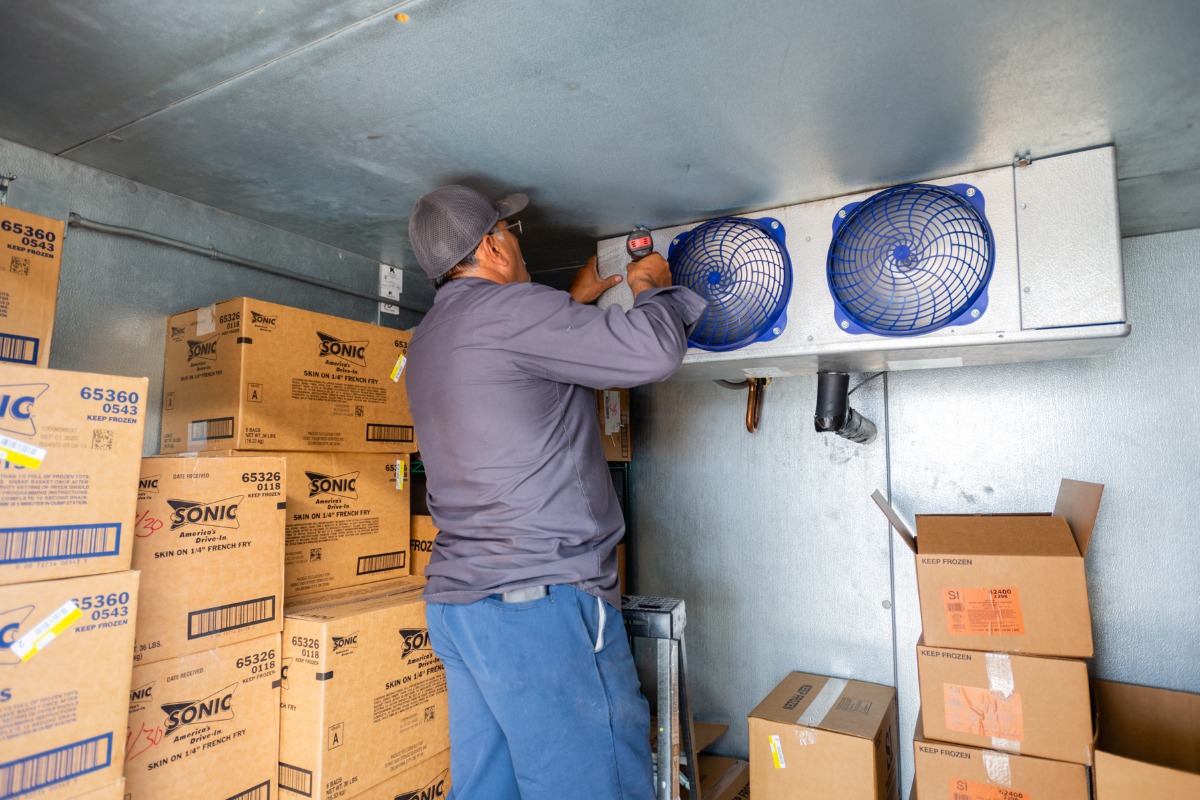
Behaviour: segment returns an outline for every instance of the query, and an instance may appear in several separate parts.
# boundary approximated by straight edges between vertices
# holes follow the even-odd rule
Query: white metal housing
[[[740,379],[808,374],[820,371],[865,372],[1032,361],[1095,355],[1111,351],[1131,331],[1126,316],[1116,195],[1115,153],[1111,146],[1038,160],[1024,167],[1011,166],[921,182],[939,185],[967,184],[977,187],[985,198],[986,215],[994,233],[996,253],[987,309],[975,322],[908,338],[850,334],[838,328],[826,277],[826,261],[835,215],[846,204],[867,199],[874,191],[742,215],[748,218],[773,217],[782,222],[794,274],[785,331],[776,339],[721,353],[691,348],[674,379]],[[624,236],[598,243],[599,270],[602,277],[624,271]],[[653,231],[656,249],[665,255],[674,237],[695,226],[687,225]],[[602,296],[599,304],[632,306],[632,296],[624,282]]]

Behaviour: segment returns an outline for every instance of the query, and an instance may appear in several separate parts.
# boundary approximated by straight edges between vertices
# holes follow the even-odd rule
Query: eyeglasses
[[[495,226],[491,232],[494,235],[503,232],[509,232],[519,236],[522,232],[521,220],[508,220],[505,228],[496,228]]]

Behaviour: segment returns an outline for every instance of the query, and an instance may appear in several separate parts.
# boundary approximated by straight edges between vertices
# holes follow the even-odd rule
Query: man
[[[408,229],[417,260],[438,289],[433,306],[413,334],[405,378],[427,480],[429,510],[439,531],[426,573],[430,639],[446,670],[450,707],[452,800],[652,800],[648,710],[624,634],[614,549],[624,532],[623,520],[602,451],[593,390],[663,380],[679,366],[686,349],[686,328],[700,316],[706,302],[686,288],[672,286],[667,262],[655,253],[629,266],[626,280],[636,299],[631,311],[587,305],[621,278],[599,279],[594,258],[576,275],[570,294],[531,282],[511,217],[527,204],[525,195],[513,195],[497,204],[470,188],[448,185],[418,199]]]

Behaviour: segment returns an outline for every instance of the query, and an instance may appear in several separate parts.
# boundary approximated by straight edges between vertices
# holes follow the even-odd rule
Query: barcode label
[[[41,465],[47,454],[46,450],[23,441],[10,438],[0,433],[0,460],[6,461],[15,466],[33,470],[40,469]]]
[[[189,425],[189,441],[208,441],[232,438],[234,433],[234,417],[226,417],[192,421]]]
[[[0,334],[0,362],[5,362],[30,365],[37,365],[39,347],[39,339],[9,334]]]
[[[366,429],[366,442],[387,442],[410,443],[414,441],[414,430],[412,426],[392,425],[368,423]]]
[[[112,733],[103,735],[12,761],[0,764],[0,797],[10,798],[108,767],[113,762]]]
[[[271,596],[190,612],[188,616],[188,640],[196,639],[262,623],[275,619],[276,607],[276,598]]]
[[[300,794],[306,797],[312,797],[312,772],[298,767],[279,762],[279,770],[278,781],[280,789]]]
[[[69,558],[115,556],[120,551],[121,523],[101,523],[91,525],[69,526],[50,526],[0,529],[0,564],[37,562]]]
[[[270,800],[270,781],[266,781],[245,791],[228,798],[228,800]]]
[[[398,551],[396,552],[358,557],[357,575],[363,575],[395,570],[405,568],[407,551]]]
[[[963,603],[946,603],[946,610],[951,613],[956,612],[962,613],[965,609]]]
[[[954,800],[973,800],[971,796],[968,794],[959,793],[955,793],[953,799]]]

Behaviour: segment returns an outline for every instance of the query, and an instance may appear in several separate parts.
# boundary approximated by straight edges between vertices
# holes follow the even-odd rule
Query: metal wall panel
[[[240,295],[376,323],[377,304],[332,291],[147,243],[79,229],[68,229],[65,242],[50,366],[57,369],[150,377],[145,453],[158,452],[166,315]],[[0,139],[0,172],[18,175],[8,191],[8,205],[61,220],[71,212],[105,223],[141,229],[332,281],[362,291],[377,291],[378,262]],[[410,276],[405,285],[406,301],[428,305],[428,285]],[[382,325],[409,327],[417,321],[416,315],[404,311],[400,317],[383,315]]]
[[[692,696],[698,719],[731,725],[717,750],[746,757],[747,748],[746,714],[789,672],[795,670],[893,684],[893,662],[889,540],[866,488],[887,485],[884,438],[866,447],[814,433],[815,378],[777,380],[767,387],[760,431],[752,436],[744,427],[746,392],[729,390],[711,382],[671,382],[635,392],[634,510],[633,580],[638,593],[683,597],[687,604],[686,638]],[[855,393],[854,404],[883,427],[881,379]]]
[[[1107,488],[1087,562],[1096,641],[1093,673],[1101,678],[1200,692],[1200,539],[1195,508],[1200,489],[1200,463],[1194,454],[1200,438],[1200,340],[1194,334],[1194,298],[1200,295],[1200,230],[1125,239],[1122,246],[1132,336],[1112,355],[1091,359],[891,373],[886,378],[886,424],[881,378],[852,398],[891,437],[863,449],[811,430],[815,390],[813,378],[777,379],[768,389],[762,430],[753,437],[740,428],[745,396],[702,381],[663,384],[635,392],[634,541],[635,591],[683,596],[689,604],[687,635],[697,716],[732,725],[717,750],[744,758],[747,751],[744,716],[792,668],[898,685],[901,717],[902,786],[907,790],[913,778],[911,739],[919,703],[914,649],[921,630],[913,560],[867,498],[872,489],[890,484],[895,505],[907,514],[958,511],[1050,511],[1061,476],[1103,482]],[[885,598],[895,605],[895,639],[890,612],[881,607]]]

